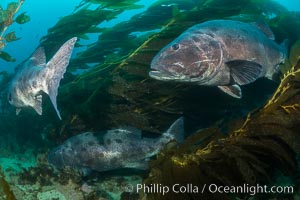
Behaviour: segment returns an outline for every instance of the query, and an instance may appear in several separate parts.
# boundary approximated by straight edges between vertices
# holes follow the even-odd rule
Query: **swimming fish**
[[[44,49],[43,47],[39,47],[31,56],[28,60],[24,61],[16,70],[16,73],[10,84],[8,92],[8,100],[10,104],[16,107],[16,114],[20,114],[19,113],[23,107],[31,107],[40,115],[42,115],[42,96],[41,91],[42,91],[49,95],[51,101],[60,120],[61,116],[57,108],[57,104],[56,99],[58,91],[59,84],[61,79],[62,79],[68,65],[71,54],[77,39],[76,37],[69,39],[65,44],[64,43],[52,58],[49,62],[46,63],[46,59]]]
[[[151,70],[148,75],[156,80],[169,81],[187,82],[200,85],[217,86],[224,92],[236,98],[241,98],[242,94],[240,86],[251,83],[261,77],[265,77],[272,80],[279,70],[279,65],[284,62],[287,56],[287,40],[284,41],[282,45],[278,45],[274,40],[274,36],[270,28],[262,23],[247,23],[231,20],[213,20],[195,25],[188,29],[161,50],[153,59],[151,63]]]
[[[168,143],[173,140],[175,140],[179,143],[183,141],[184,134],[183,119],[182,117],[174,122],[167,131],[158,138],[142,138],[141,131],[134,128],[122,128],[105,131],[103,134],[97,134],[90,132],[83,133],[72,137],[68,139],[61,145],[53,149],[48,156],[48,162],[58,168],[70,167],[85,172],[92,170],[98,171],[100,172],[123,168],[132,168],[144,170],[148,168],[148,159],[156,154]]]

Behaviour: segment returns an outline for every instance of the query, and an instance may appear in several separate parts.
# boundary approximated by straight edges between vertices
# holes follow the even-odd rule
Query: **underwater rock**
[[[49,191],[43,192],[39,192],[37,195],[37,200],[45,200],[54,199],[63,200],[67,200],[63,194],[55,190],[51,190]]]
[[[4,173],[3,174],[2,170],[0,166],[0,199],[12,200],[16,200],[16,198],[10,187],[9,183],[5,180]]]

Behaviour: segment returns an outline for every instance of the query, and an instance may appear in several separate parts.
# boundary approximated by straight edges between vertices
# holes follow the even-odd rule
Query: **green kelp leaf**
[[[127,10],[140,9],[144,7],[144,5],[140,5],[134,4],[130,5],[132,4],[122,3],[120,3],[118,4],[113,5],[107,7],[109,8],[114,9],[122,9]]]
[[[237,3],[237,1],[233,0],[206,0],[204,1],[200,1],[200,5],[206,8],[207,8],[221,9],[228,10],[239,7],[240,9],[242,5],[247,6],[251,3],[250,2],[249,0],[242,0]]]
[[[7,20],[8,15],[7,14],[5,11],[6,10],[2,10],[4,9],[0,6],[0,24]]]
[[[17,60],[11,56],[6,52],[2,51],[0,51],[0,58],[8,62],[14,62]]]
[[[16,36],[14,31],[12,32],[11,32],[5,35],[5,37],[4,37],[6,42],[10,42],[18,40],[18,38]]]
[[[21,14],[17,16],[15,21],[19,24],[23,24],[29,22],[30,20],[30,16],[25,14],[27,13],[25,12],[21,13]]]
[[[15,12],[17,9],[19,4],[16,2],[12,2],[8,4],[7,9],[7,13],[10,15],[14,13],[15,13]]]
[[[1,41],[0,42],[0,50],[4,48],[5,46],[5,42]]]
[[[81,34],[76,36],[78,37],[85,40],[89,40],[90,38],[85,34]]]
[[[112,5],[122,3],[133,4],[139,1],[140,0],[86,0],[87,2],[97,4],[108,5]]]
[[[177,7],[180,11],[185,10],[189,10],[195,7],[196,6],[196,2],[192,0],[157,0],[159,1],[155,1],[151,6],[152,7],[157,7],[155,8],[164,7]]]
[[[98,9],[93,10],[86,8],[88,7],[83,7],[83,8],[70,15],[64,17],[59,20],[53,27],[48,29],[48,34],[41,39],[41,43],[48,51],[48,57],[52,56],[57,50],[56,48],[64,43],[68,39],[71,37],[82,35],[86,34],[91,27],[95,27],[104,21],[108,21],[116,16],[123,11],[118,10]]]
[[[106,28],[101,28],[94,26],[92,27],[90,27],[87,31],[87,33],[100,33],[104,31],[105,29]]]
[[[9,74],[5,71],[1,71],[0,74],[0,76],[7,76]]]
[[[90,3],[97,4],[101,4],[101,6],[105,8],[116,9],[128,10],[133,9],[139,9],[144,7],[144,5],[140,5],[134,4],[138,2],[138,0],[87,0],[85,1]]]
[[[174,17],[180,13],[180,11],[178,7],[178,5],[173,5],[172,8],[172,13],[173,17]]]
[[[253,15],[251,14],[240,14],[238,15],[237,15],[226,17],[226,19],[241,21],[246,22],[253,22],[260,21],[263,16],[258,16],[254,14]]]

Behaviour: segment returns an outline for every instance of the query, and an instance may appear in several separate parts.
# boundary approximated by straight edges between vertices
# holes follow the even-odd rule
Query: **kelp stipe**
[[[9,27],[15,22],[19,24],[23,24],[29,21],[30,17],[24,13],[19,14],[14,20],[14,18],[16,14],[19,10],[24,2],[24,0],[20,0],[17,2],[11,2],[7,5],[7,9],[5,11],[0,5],[0,59],[2,59],[8,62],[13,62],[16,60],[8,54],[9,53],[3,51],[3,50],[7,43],[15,41],[19,39],[15,34],[15,30],[8,33],[6,33]]]

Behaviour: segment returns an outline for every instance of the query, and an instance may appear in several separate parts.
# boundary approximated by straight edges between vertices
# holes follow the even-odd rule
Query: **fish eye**
[[[177,44],[173,44],[172,47],[173,50],[178,50],[180,48],[179,44],[175,43]]]

